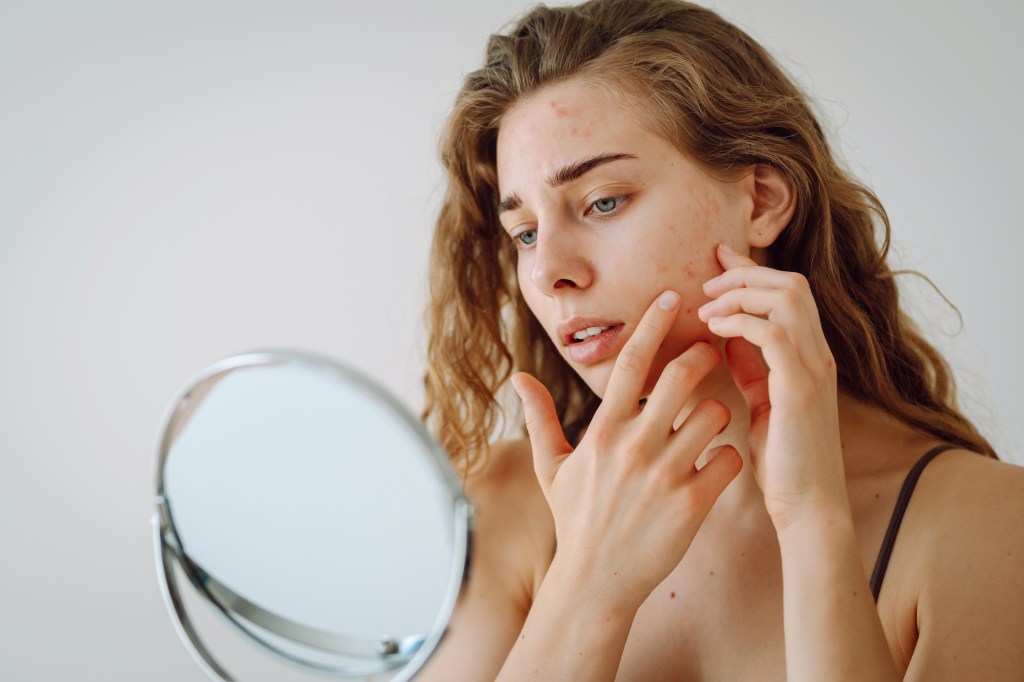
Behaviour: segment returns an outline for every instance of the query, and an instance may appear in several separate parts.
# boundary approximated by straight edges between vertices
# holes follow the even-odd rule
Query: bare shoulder
[[[554,526],[547,504],[534,473],[529,441],[523,440],[498,443],[492,446],[484,467],[465,481],[465,492],[476,508],[473,547],[467,583],[457,603],[445,638],[436,654],[417,678],[425,682],[494,679],[519,635],[535,594],[551,560],[554,548]]]
[[[912,567],[919,637],[906,679],[1007,679],[1006,672],[1024,668],[1024,657],[1018,643],[1024,639],[1024,572],[1024,468],[961,450],[945,452],[927,467],[911,503],[901,535],[913,552]]]
[[[477,530],[491,536],[502,545],[513,544],[523,551],[522,542],[542,544],[538,551],[549,560],[553,552],[554,527],[548,506],[534,472],[532,455],[529,439],[503,441],[492,445],[485,467],[465,481],[465,492],[477,509]]]
[[[914,504],[931,518],[924,531],[929,540],[952,540],[958,537],[962,543],[998,543],[1024,531],[1024,467],[992,459],[964,450],[954,450],[943,453],[925,469],[919,491],[914,493]]]

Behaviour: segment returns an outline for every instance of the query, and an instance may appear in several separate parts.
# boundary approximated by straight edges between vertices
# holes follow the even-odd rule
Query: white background
[[[273,3],[264,1],[136,3],[4,0],[0,7],[0,546],[0,677],[6,680],[205,680],[176,639],[158,594],[149,544],[153,445],[163,410],[178,387],[199,368],[232,353],[274,345],[317,351],[357,364],[419,410],[426,253],[441,188],[435,153],[437,133],[464,73],[478,65],[486,36],[525,7],[519,2]],[[1021,226],[1017,213],[1024,143],[1021,127],[1024,5],[1014,0],[981,3],[788,0],[732,0],[714,5],[761,39],[816,96],[851,168],[878,191],[894,222],[895,264],[922,270],[961,309],[965,328],[933,292],[906,279],[917,316],[957,369],[966,408],[1009,461],[1024,462],[1024,372],[1020,350]]]

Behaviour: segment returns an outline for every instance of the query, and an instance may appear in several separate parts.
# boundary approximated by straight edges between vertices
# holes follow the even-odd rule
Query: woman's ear
[[[752,249],[763,249],[773,244],[792,219],[796,206],[796,192],[787,177],[775,167],[767,164],[755,164],[751,178],[748,179],[748,188],[752,194],[753,206],[747,228],[747,242]]]

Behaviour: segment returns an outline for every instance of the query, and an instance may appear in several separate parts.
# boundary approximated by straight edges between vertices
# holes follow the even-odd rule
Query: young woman
[[[1022,679],[1024,673],[1024,471],[998,461],[990,445],[956,408],[949,368],[900,310],[893,274],[886,265],[889,224],[875,196],[840,169],[803,95],[757,43],[712,12],[681,1],[596,0],[574,8],[538,8],[489,44],[485,67],[467,76],[442,144],[449,191],[439,218],[433,249],[427,416],[460,469],[479,511],[471,577],[442,646],[421,680],[771,680]],[[499,393],[509,381],[521,398],[529,439],[488,445],[501,415]]]

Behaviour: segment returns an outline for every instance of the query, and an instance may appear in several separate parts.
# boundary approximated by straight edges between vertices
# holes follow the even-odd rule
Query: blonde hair
[[[524,302],[515,277],[515,251],[496,218],[499,199],[495,161],[497,133],[505,111],[541,87],[572,78],[584,78],[622,89],[646,125],[710,172],[725,176],[756,163],[769,164],[787,176],[797,195],[795,216],[767,252],[770,266],[804,274],[814,292],[825,336],[836,361],[840,388],[851,395],[881,407],[908,424],[945,441],[996,458],[993,448],[956,406],[954,381],[948,364],[899,308],[897,287],[886,261],[890,237],[889,217],[875,195],[840,168],[804,96],[758,42],[710,10],[675,0],[594,0],[575,7],[536,7],[506,33],[490,37],[484,67],[467,75],[444,132],[440,154],[447,177],[447,193],[437,221],[431,256],[425,419],[453,459],[467,473],[486,461],[489,440],[501,413],[496,393],[513,371],[529,371],[550,389],[568,438],[573,442],[592,416],[600,400],[564,362]]]

